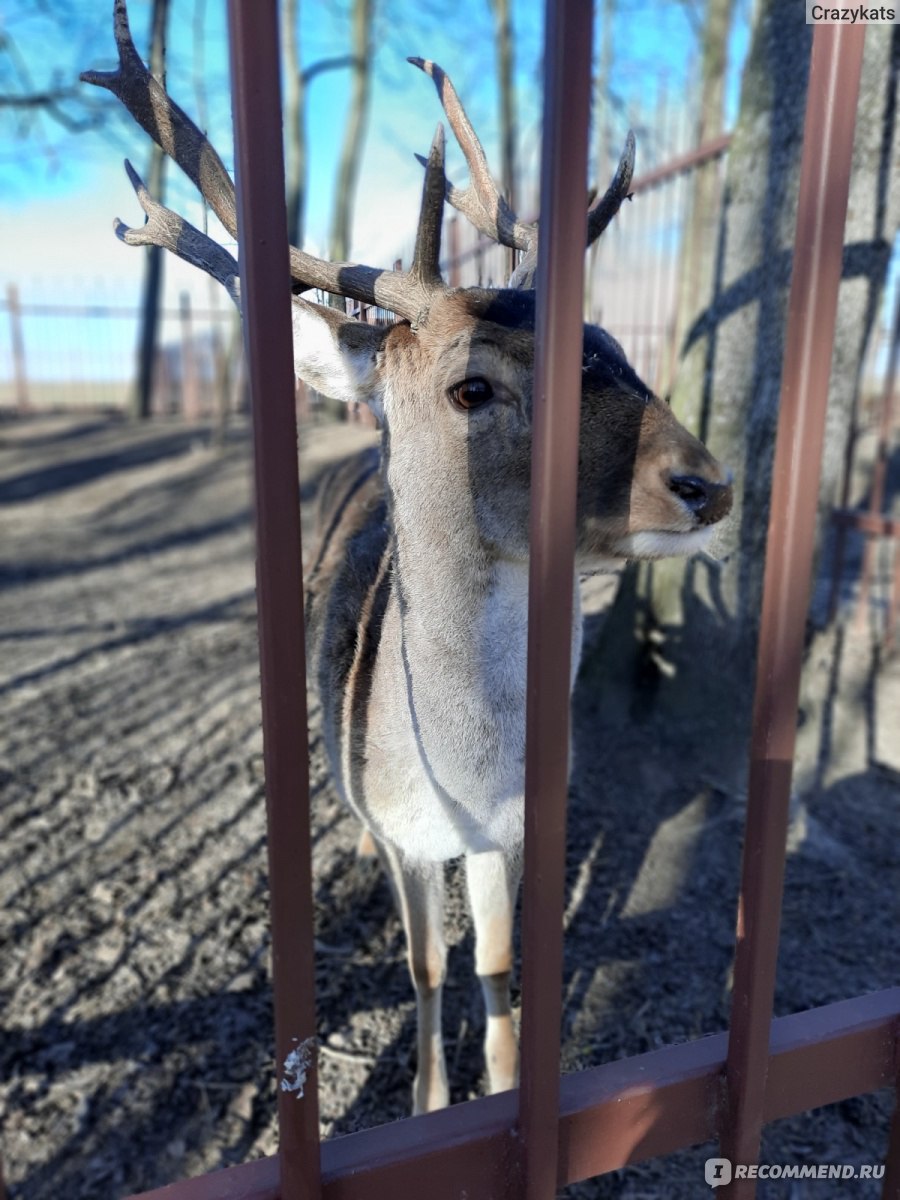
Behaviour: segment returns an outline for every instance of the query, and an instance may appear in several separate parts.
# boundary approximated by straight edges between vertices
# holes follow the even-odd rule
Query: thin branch
[[[309,84],[318,76],[332,70],[351,68],[356,68],[360,66],[360,59],[353,55],[343,55],[319,60],[304,69],[301,74],[303,84]]]
[[[59,105],[66,102],[81,103],[81,98],[76,95],[72,89],[63,88],[52,91],[35,92],[27,94],[17,93],[0,93],[0,107],[35,111],[39,110],[71,132],[82,132],[94,128],[103,123],[103,114],[99,112],[91,116],[78,119],[69,114]]]
[[[44,107],[79,98],[72,88],[61,88],[50,91],[40,91],[27,94],[21,93],[0,93],[0,106],[16,108],[23,108]]]

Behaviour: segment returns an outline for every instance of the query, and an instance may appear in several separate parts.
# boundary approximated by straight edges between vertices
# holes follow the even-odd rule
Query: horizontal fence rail
[[[81,302],[22,300],[17,286],[9,285],[0,301],[0,406],[23,413],[86,409],[126,409],[131,405],[139,335],[145,312],[139,305],[117,301]],[[151,416],[183,415],[190,420],[243,408],[243,365],[236,314],[228,308],[193,304],[189,293],[183,292],[177,306],[165,305],[158,310],[159,332],[154,360]]]
[[[563,1186],[717,1138],[727,1122],[725,1082],[728,1035],[719,1034],[562,1077],[560,1093],[557,1186]],[[431,1200],[457,1200],[461,1196],[514,1200],[521,1195],[518,1182],[508,1171],[509,1158],[516,1153],[514,1092],[467,1102],[433,1114],[333,1139],[322,1144],[323,1200],[368,1200],[377,1195],[414,1196],[423,1193]],[[767,1123],[894,1084],[900,1023],[900,987],[773,1020],[766,1063],[768,1079],[764,1116]],[[268,1158],[177,1185],[179,1200],[277,1200],[277,1160]],[[173,1186],[146,1193],[135,1200],[176,1200]]]

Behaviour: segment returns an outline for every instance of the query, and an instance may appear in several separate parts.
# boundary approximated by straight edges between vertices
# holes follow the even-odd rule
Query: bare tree
[[[294,244],[302,247],[304,238],[306,177],[308,156],[305,115],[305,82],[300,67],[298,48],[300,7],[299,0],[282,0],[281,13],[281,39],[283,62],[286,195],[288,238]]]
[[[281,37],[284,74],[284,120],[287,222],[289,238],[294,245],[302,246],[305,238],[305,218],[308,166],[307,105],[309,86],[317,77],[330,71],[351,68],[356,71],[360,56],[357,48],[358,30],[354,24],[354,51],[350,54],[322,58],[303,69],[299,53],[301,8],[299,0],[283,0],[281,11]],[[355,145],[359,144],[364,134],[365,113],[368,103],[368,84],[366,84],[362,112],[359,116],[359,129],[355,136]],[[364,41],[367,47],[362,54],[366,67],[371,54],[371,12],[366,19],[369,27]],[[355,186],[355,175],[348,180],[352,191]],[[352,194],[349,200],[349,210],[352,214]],[[355,110],[351,108],[351,121]]]
[[[615,16],[615,0],[603,0],[599,57],[594,89],[593,115],[595,144],[594,179],[598,193],[609,176],[610,102],[613,56],[613,36]],[[593,282],[595,278],[599,246],[596,242],[590,250],[589,265],[584,278],[584,308],[586,317],[593,317]]]
[[[721,206],[721,163],[714,161],[696,169],[693,173],[686,225],[680,250],[673,345],[680,345],[698,316],[710,302],[713,290]],[[696,144],[700,146],[724,130],[724,98],[728,41],[734,10],[734,0],[706,0],[705,20],[700,31],[700,96],[695,131]],[[695,432],[708,423],[709,397],[707,393],[705,417],[703,376],[706,366],[701,354],[688,354],[679,364],[672,402],[680,418]],[[680,617],[680,593],[684,572],[671,569],[671,563],[660,563],[651,573],[646,585],[650,592],[653,625],[662,625]]]
[[[517,176],[516,153],[516,117],[514,83],[514,51],[512,19],[509,0],[490,0],[495,24],[495,39],[501,122],[501,179],[503,191],[512,208],[516,209],[516,186]]]
[[[18,136],[28,136],[35,118],[45,116],[71,134],[97,128],[103,124],[107,112],[106,105],[100,106],[80,88],[69,82],[57,65],[43,84],[35,81],[31,68],[16,39],[7,28],[0,32],[0,64],[6,67],[0,75],[5,81],[0,94],[0,110],[5,110],[18,118]]]
[[[150,417],[159,328],[159,320],[163,280],[163,253],[159,247],[150,245],[145,252],[145,268],[141,309],[142,313],[139,347],[138,376],[134,400],[134,414],[139,420]],[[165,89],[165,61],[166,37],[170,0],[154,0],[151,19],[150,53],[149,60],[151,73]],[[151,150],[150,163],[147,178],[151,194],[162,200],[164,196],[165,154],[155,143]]]
[[[686,728],[699,723],[706,745],[714,743],[724,771],[729,743],[737,753],[731,761],[742,764],[761,598],[775,432],[784,348],[783,340],[792,263],[811,33],[803,11],[790,0],[762,0],[743,82],[739,117],[727,165],[724,196],[713,245],[713,277],[710,297],[687,329],[672,403],[681,416],[691,418],[712,449],[735,472],[735,511],[717,549],[718,561],[698,561],[675,573],[655,563],[636,579],[638,624],[644,628],[642,675],[657,682],[656,702]],[[855,145],[822,474],[821,509],[823,517],[835,499],[867,341],[874,325],[900,213],[900,191],[891,185],[898,159],[897,87],[900,70],[900,30],[872,24],[867,34]],[[619,630],[630,641],[635,609],[622,599]],[[692,697],[703,694],[703,713],[698,713]],[[690,680],[703,677],[703,688],[693,689]]]
[[[371,86],[372,28],[374,0],[354,0],[352,18],[352,90],[338,172],[329,253],[333,260],[345,260],[349,257],[352,228],[353,207],[362,154],[362,146],[368,114]]]
[[[698,168],[693,175],[688,221],[682,244],[679,271],[679,287],[676,310],[676,345],[681,342],[685,332],[701,309],[709,302],[713,281],[716,247],[716,234],[721,203],[719,164],[712,162]],[[734,13],[734,0],[707,0],[705,17],[700,40],[700,97],[695,136],[697,146],[702,145],[724,131],[724,100],[728,41]],[[681,366],[678,402],[687,411],[692,407],[687,397],[700,393],[695,356]],[[695,428],[699,419],[695,403],[693,412],[686,411],[681,414]]]
[[[595,162],[595,181],[601,187],[610,174],[610,157],[609,153],[610,127],[609,115],[613,57],[613,36],[615,16],[615,0],[603,0],[602,9],[599,58],[594,92]]]

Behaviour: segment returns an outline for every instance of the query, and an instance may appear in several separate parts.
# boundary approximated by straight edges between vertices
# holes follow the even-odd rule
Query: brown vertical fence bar
[[[27,410],[29,406],[28,385],[21,312],[18,289],[15,284],[10,283],[7,287],[7,308],[9,317],[15,387],[15,399],[17,408],[21,411]]]
[[[593,4],[588,0],[548,0],[546,7],[543,143],[541,173],[541,232],[538,253],[534,382],[525,781],[525,891],[523,904],[522,1059],[519,1116],[526,1200],[545,1200],[555,1194],[557,1181],[562,942],[568,764],[576,486],[581,389],[583,279],[586,232],[586,175]]]
[[[898,1078],[898,1086],[895,1096],[895,1107],[889,1134],[882,1191],[882,1200],[900,1200],[900,1078]]]
[[[722,1139],[723,1152],[736,1163],[756,1162],[766,1104],[767,1068],[783,884],[787,824],[805,624],[808,607],[827,398],[842,261],[843,239],[865,26],[816,25],[814,31],[804,134],[796,232],[773,480],[751,746],[748,804],[737,925],[737,940],[727,1072],[728,1113]],[[733,1200],[747,1200],[755,1195],[754,1180],[734,1181],[727,1194]]]
[[[455,215],[447,223],[447,239],[449,252],[448,273],[448,282],[450,287],[460,287],[459,221]]]
[[[278,62],[277,10],[275,0],[229,0],[229,37],[232,80],[244,336],[249,371],[254,437],[258,604],[272,924],[276,1060],[279,1081],[280,1195],[284,1200],[317,1200],[320,1194],[313,931],[306,698],[298,470],[290,296]]]
[[[186,290],[180,294],[179,309],[181,348],[181,411],[184,418],[195,423],[201,416],[201,405],[199,391],[199,377],[193,331],[192,312],[190,295]]]
[[[890,645],[893,639],[900,612],[900,546],[895,545],[894,552],[894,565],[889,594],[889,603],[886,621],[885,644]]]

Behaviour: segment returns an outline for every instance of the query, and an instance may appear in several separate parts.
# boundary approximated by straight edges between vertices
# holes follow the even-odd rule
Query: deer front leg
[[[519,848],[512,852],[491,851],[466,856],[466,877],[476,936],[476,969],[483,991],[486,1013],[485,1056],[491,1094],[514,1088],[518,1085],[518,1046],[511,1013],[510,984],[512,969],[512,934],[516,899],[521,873],[521,853]]]
[[[417,1069],[413,1089],[413,1115],[428,1112],[447,1106],[449,1097],[442,1033],[442,990],[446,972],[446,948],[443,929],[444,895],[444,863],[409,861],[393,847],[381,845],[382,858],[389,872],[406,934],[409,967],[416,994],[417,1014]]]

